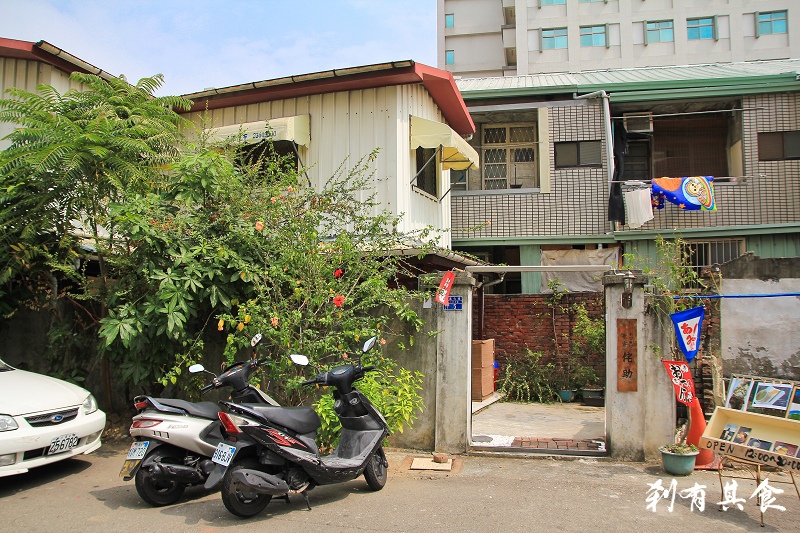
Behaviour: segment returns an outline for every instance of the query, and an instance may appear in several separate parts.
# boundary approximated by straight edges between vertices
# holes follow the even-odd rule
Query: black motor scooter
[[[251,517],[262,511],[274,496],[288,498],[288,494],[301,494],[310,510],[307,491],[316,486],[350,481],[363,474],[370,489],[381,490],[387,481],[388,462],[382,448],[383,441],[390,433],[387,423],[375,406],[352,385],[375,367],[350,364],[335,367],[306,381],[301,385],[334,387],[334,409],[340,419],[342,430],[339,444],[331,455],[321,456],[315,442],[316,433],[321,424],[318,415],[309,407],[274,407],[228,402],[221,402],[228,410],[218,413],[230,442],[231,460],[223,476],[221,492],[224,505],[232,514],[242,517]],[[308,364],[308,358],[294,354],[291,359],[297,364]],[[365,353],[373,347],[376,340],[373,336],[362,348]]]

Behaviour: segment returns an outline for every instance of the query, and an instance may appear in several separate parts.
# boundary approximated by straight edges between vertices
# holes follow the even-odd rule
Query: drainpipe
[[[603,98],[603,106],[605,133],[607,148],[607,163],[608,195],[611,191],[614,172],[614,150],[612,129],[611,125],[610,98],[606,91],[602,90],[582,95],[573,94],[574,99]],[[613,222],[609,221],[610,232],[614,232],[614,227]]]

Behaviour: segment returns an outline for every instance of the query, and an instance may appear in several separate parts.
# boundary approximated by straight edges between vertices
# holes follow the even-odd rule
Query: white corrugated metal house
[[[438,243],[443,248],[450,248],[450,169],[464,169],[478,166],[478,155],[462,137],[474,133],[475,127],[453,79],[448,72],[410,61],[402,61],[314,73],[251,83],[185,95],[195,103],[188,116],[197,125],[211,130],[211,135],[217,139],[240,134],[246,142],[258,143],[265,138],[268,124],[273,133],[273,140],[283,144],[288,153],[295,153],[299,164],[305,167],[312,186],[319,187],[343,165],[349,170],[376,148],[380,151],[373,165],[375,189],[380,206],[397,215],[403,214],[400,231],[413,231],[428,226],[444,231]]]

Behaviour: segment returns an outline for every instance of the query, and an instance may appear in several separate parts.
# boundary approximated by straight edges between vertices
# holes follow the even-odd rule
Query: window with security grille
[[[416,172],[417,174],[415,182],[416,187],[433,196],[438,198],[438,190],[437,186],[438,180],[438,170],[439,166],[436,155],[437,149],[418,147],[416,150]]]
[[[703,270],[711,269],[714,265],[719,265],[737,258],[745,253],[745,240],[742,238],[734,239],[706,240],[694,239],[685,241],[684,248],[685,258],[698,275],[701,276]]]
[[[517,124],[513,125],[498,125],[484,126],[482,130],[482,147],[483,189],[504,189],[535,188],[539,186],[536,165],[536,125],[531,125]]]
[[[687,36],[688,40],[696,40],[715,39],[716,37],[715,19],[711,16],[706,18],[699,18],[687,19]]]
[[[584,26],[580,27],[580,45],[583,47],[602,47],[607,46],[607,29],[606,25],[598,25],[596,26]]]
[[[772,34],[783,34],[787,33],[787,11],[777,11],[775,12],[760,12],[756,14],[756,26],[757,36]]]
[[[602,157],[601,153],[602,145],[601,141],[572,141],[568,142],[560,142],[554,143],[555,163],[555,168],[584,167],[598,167],[602,166]]]
[[[568,44],[567,35],[567,28],[556,28],[554,29],[542,29],[540,33],[541,37],[541,50],[554,49],[566,49]]]
[[[782,132],[770,132],[758,133],[758,152],[759,160],[764,161],[771,161],[800,159],[800,131],[784,131]]]
[[[645,42],[649,43],[670,42],[674,42],[674,36],[673,21],[662,21],[646,22],[646,27]]]

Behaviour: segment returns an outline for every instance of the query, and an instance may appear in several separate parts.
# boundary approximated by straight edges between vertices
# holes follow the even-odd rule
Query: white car
[[[99,448],[106,419],[105,413],[98,408],[95,398],[86,390],[73,384],[43,375],[16,369],[0,360],[0,477],[23,473],[30,469],[65,459],[80,454],[87,454]]]

